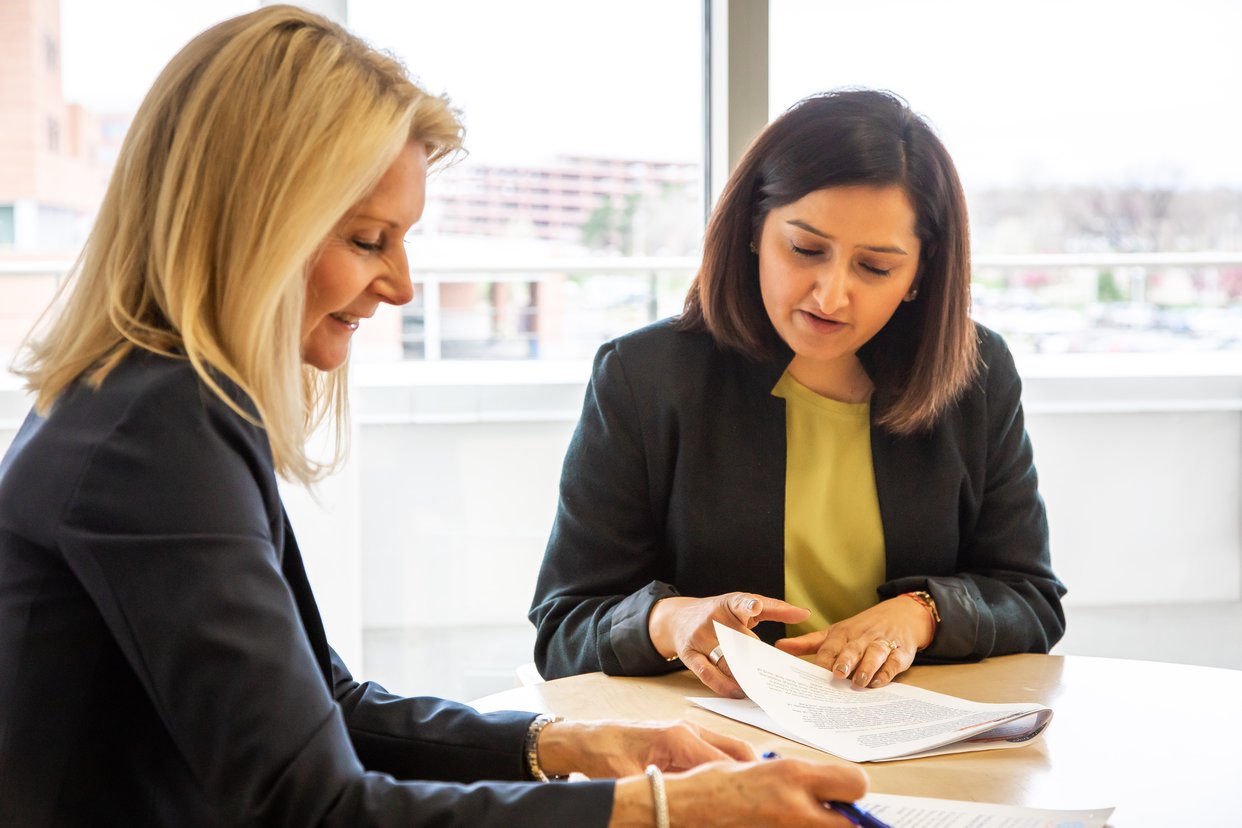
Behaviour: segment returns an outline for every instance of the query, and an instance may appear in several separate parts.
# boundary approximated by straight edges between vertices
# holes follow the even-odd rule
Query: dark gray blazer
[[[579,425],[565,457],[558,508],[529,616],[537,630],[535,661],[547,678],[592,671],[623,675],[655,674],[680,667],[665,661],[650,643],[646,621],[653,602],[669,595],[709,596],[739,589],[783,598],[786,425],[784,400],[770,393],[788,361],[763,365],[716,346],[708,334],[678,331],[669,319],[605,344],[597,354]],[[942,619],[933,645],[919,654],[921,661],[971,660],[1015,652],[1045,652],[1063,636],[1062,586],[1051,569],[1046,518],[1020,404],[1020,382],[1010,354],[999,335],[978,326],[982,367],[979,377],[929,434],[901,438],[873,425],[871,431],[874,470],[885,541],[888,580],[877,589],[881,599],[923,588],[934,594]],[[769,643],[784,635],[783,625],[767,622],[756,630]]]
[[[554,785],[526,783],[523,740],[532,713],[481,714],[451,701],[396,698],[377,685],[356,683],[329,647],[278,492],[267,438],[207,390],[186,362],[140,353],[128,359],[96,390],[77,385],[59,399],[46,419],[30,416],[0,466],[0,825],[13,826],[432,826],[606,825],[612,807],[612,782]]]

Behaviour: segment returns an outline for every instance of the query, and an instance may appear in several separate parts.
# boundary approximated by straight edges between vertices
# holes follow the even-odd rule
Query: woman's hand
[[[852,766],[784,759],[752,763],[713,763],[679,774],[665,775],[665,783],[671,827],[676,828],[721,828],[761,826],[823,826],[827,828],[850,828],[851,822],[823,805],[828,801],[854,801],[866,792],[866,778],[862,771]],[[653,799],[646,777],[631,777],[617,782],[609,828],[650,827],[653,823]]]
[[[713,663],[708,657],[719,644],[712,622],[716,621],[754,637],[750,629],[762,621],[797,623],[806,619],[810,611],[776,599],[749,593],[736,592],[705,598],[671,597],[658,600],[653,607],[648,620],[649,635],[654,646],[666,658],[678,657],[703,683],[719,695],[741,699],[745,695],[730,673],[726,662],[722,659]]]
[[[935,628],[930,613],[919,603],[903,595],[884,601],[824,630],[778,641],[775,645],[781,650],[798,656],[816,654],[815,662],[842,678],[852,677],[857,687],[882,687],[910,667],[917,651],[931,643]]]
[[[747,742],[717,733],[688,722],[564,721],[546,725],[540,734],[537,749],[540,767],[549,775],[565,775],[576,771],[592,778],[610,778],[642,773],[652,763],[663,770],[678,771],[721,760],[753,761],[757,758],[754,748]]]

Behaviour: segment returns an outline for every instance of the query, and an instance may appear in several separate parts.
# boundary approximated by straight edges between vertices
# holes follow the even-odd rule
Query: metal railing
[[[588,357],[600,341],[677,311],[698,263],[698,257],[599,257],[579,256],[495,261],[468,260],[411,263],[411,277],[418,287],[415,301],[402,311],[401,356],[430,361],[467,358],[529,359],[561,356]],[[974,258],[976,317],[1009,335],[1018,350],[1175,350],[1185,347],[1242,349],[1242,251],[1198,251],[1194,252],[979,255]],[[43,305],[36,300],[52,293],[70,267],[71,261],[0,261],[0,350],[11,343],[14,331],[34,320]],[[1173,273],[1192,286],[1175,302],[1164,302],[1150,286]],[[42,291],[13,287],[28,278],[45,280]],[[1111,296],[1098,295],[1105,280],[1110,286]]]

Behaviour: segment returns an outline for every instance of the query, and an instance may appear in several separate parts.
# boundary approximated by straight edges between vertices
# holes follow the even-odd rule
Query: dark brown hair
[[[969,230],[964,196],[952,158],[928,124],[900,98],[888,92],[855,89],[835,91],[804,98],[767,126],[753,142],[728,181],[708,223],[701,266],[689,290],[679,328],[708,331],[720,345],[768,362],[788,356],[789,350],[768,319],[761,297],[757,257],[749,250],[767,214],[814,191],[841,185],[900,186],[906,193],[916,213],[916,232],[921,244],[916,301],[902,303],[887,324],[858,352],[876,387],[877,422],[894,433],[907,434],[929,429],[975,377],[978,359],[977,335],[969,314],[970,292]]]

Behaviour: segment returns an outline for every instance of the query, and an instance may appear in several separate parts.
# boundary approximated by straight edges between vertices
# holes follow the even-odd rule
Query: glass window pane
[[[14,210],[13,205],[9,204],[0,204],[0,247],[12,247],[15,242],[15,233]]]
[[[642,0],[621,5],[555,0],[525,3],[490,0],[472,3],[469,14],[478,24],[464,29],[461,6],[387,0],[350,0],[350,28],[399,56],[431,91],[447,93],[464,114],[468,156],[431,180],[425,217],[412,236],[410,254],[421,294],[402,313],[403,357],[417,359],[588,359],[602,341],[679,309],[702,234],[702,136],[701,21],[699,4]],[[359,357],[377,359],[393,356],[379,347]],[[645,267],[612,261],[661,258]]]
[[[773,0],[771,7],[771,102],[773,115],[808,93],[848,85],[888,88],[903,96],[936,126],[959,166],[970,202],[975,256],[975,313],[980,320],[1004,331],[1017,350],[1060,351],[1160,350],[1242,348],[1242,156],[1235,147],[1242,130],[1242,110],[1233,105],[1242,66],[1235,33],[1242,29],[1242,5],[1220,0],[1191,0],[1143,5],[1110,0],[1086,3],[1065,0],[1019,5],[972,0],[896,0],[879,4],[828,4],[806,0]],[[1125,256],[1153,252],[1171,254],[1155,263]],[[1202,261],[1202,251],[1224,251]]]
[[[0,206],[0,270],[0,375],[5,372],[23,338],[50,298],[53,289],[76,256],[95,215],[120,144],[135,109],[166,62],[199,31],[229,16],[259,7],[259,0],[206,0],[200,3],[157,3],[146,0],[6,0],[0,18],[0,54],[4,54],[5,70],[0,75]]]

